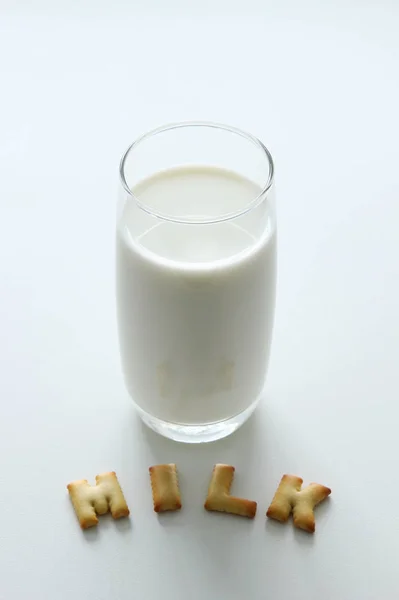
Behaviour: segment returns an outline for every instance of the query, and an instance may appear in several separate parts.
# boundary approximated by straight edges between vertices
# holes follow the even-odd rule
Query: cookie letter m
[[[129,510],[115,472],[109,472],[96,476],[96,486],[90,486],[87,480],[78,480],[68,484],[67,488],[81,527],[84,529],[97,525],[98,521],[97,515],[102,515],[110,511],[114,519],[129,516]]]

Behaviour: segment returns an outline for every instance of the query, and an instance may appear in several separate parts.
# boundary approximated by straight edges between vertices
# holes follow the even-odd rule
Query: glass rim
[[[267,147],[255,136],[241,129],[224,124],[210,121],[183,121],[170,123],[151,130],[138,137],[125,151],[120,161],[119,172],[122,187],[135,202],[140,209],[152,216],[161,220],[178,223],[193,224],[206,224],[217,223],[234,219],[244,215],[248,213],[262,202],[265,196],[272,186],[274,181],[274,164],[272,156]],[[223,130],[238,135],[251,142],[260,149],[268,163],[269,171],[268,179],[258,195],[246,204],[243,209],[236,211],[219,215],[215,217],[205,217],[202,219],[198,217],[191,218],[171,215],[151,208],[139,199],[129,187],[125,175],[125,163],[130,153],[143,141],[158,134],[171,130],[192,127],[204,127]]]

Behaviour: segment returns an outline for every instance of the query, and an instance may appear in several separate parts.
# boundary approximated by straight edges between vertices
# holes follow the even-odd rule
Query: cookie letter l
[[[230,490],[234,476],[235,469],[233,466],[222,464],[216,464],[214,467],[206,501],[204,506],[206,510],[223,512],[243,516],[250,518],[254,518],[257,508],[257,503],[246,499],[237,498],[230,495]]]

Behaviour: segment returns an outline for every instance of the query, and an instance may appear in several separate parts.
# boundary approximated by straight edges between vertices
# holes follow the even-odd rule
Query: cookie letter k
[[[308,532],[313,533],[315,529],[314,507],[321,502],[331,494],[331,489],[316,483],[312,483],[301,491],[303,480],[299,477],[291,475],[284,475],[275,494],[271,504],[268,509],[266,515],[270,518],[283,522],[287,521],[292,510],[294,525]]]

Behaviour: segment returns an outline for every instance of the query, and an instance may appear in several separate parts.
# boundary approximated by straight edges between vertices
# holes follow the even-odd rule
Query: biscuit
[[[293,520],[296,527],[311,533],[315,531],[314,507],[321,502],[331,494],[331,490],[324,486],[316,483],[312,483],[302,490],[301,488],[303,481],[300,477],[285,474],[282,478],[275,494],[266,514],[270,518],[283,522],[287,521],[292,511],[293,513]]]
[[[97,515],[102,515],[110,511],[114,519],[118,519],[129,515],[129,510],[115,472],[109,472],[96,476],[96,486],[90,486],[87,480],[77,480],[67,485],[71,500],[81,527],[84,529],[97,525],[98,521]]]
[[[178,482],[176,465],[172,463],[170,464],[163,464],[149,467],[154,507],[155,512],[173,511],[178,510],[182,507],[179,487]]]
[[[204,506],[205,510],[212,511],[225,512],[250,518],[254,518],[257,508],[257,503],[246,499],[237,498],[230,495],[230,490],[234,476],[235,469],[233,466],[222,464],[216,464],[214,467],[207,497]]]

